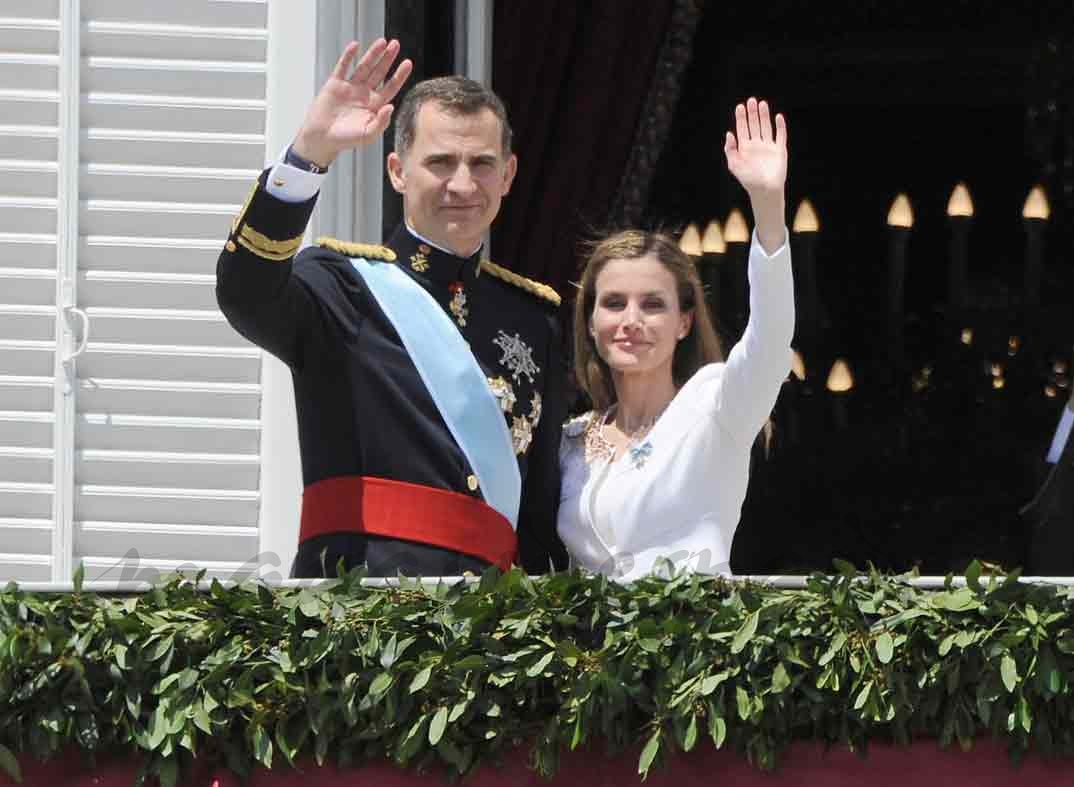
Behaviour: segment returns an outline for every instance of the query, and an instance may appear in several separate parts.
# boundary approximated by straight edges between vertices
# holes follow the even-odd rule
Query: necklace
[[[584,441],[586,462],[590,464],[598,460],[611,460],[616,452],[616,447],[604,435],[604,428],[618,406],[614,404],[599,413],[594,414],[586,428]],[[623,453],[633,452],[635,447],[642,441],[651,430],[666,408],[666,404],[658,413],[642,422],[633,430],[623,432],[627,440]]]

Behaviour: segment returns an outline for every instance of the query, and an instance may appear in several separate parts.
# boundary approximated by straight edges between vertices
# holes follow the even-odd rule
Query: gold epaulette
[[[382,245],[344,241],[328,236],[317,237],[316,245],[332,250],[349,257],[358,257],[368,260],[378,260],[390,262],[395,261],[396,255],[392,249]]]
[[[550,286],[530,279],[486,260],[481,260],[481,270],[490,274],[513,285],[547,300],[557,306],[561,303],[561,296]]]

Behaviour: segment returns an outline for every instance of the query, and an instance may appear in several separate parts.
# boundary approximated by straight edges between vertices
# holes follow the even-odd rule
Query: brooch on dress
[[[634,446],[629,449],[630,461],[633,468],[638,469],[644,466],[652,451],[652,444],[647,440],[639,446]]]

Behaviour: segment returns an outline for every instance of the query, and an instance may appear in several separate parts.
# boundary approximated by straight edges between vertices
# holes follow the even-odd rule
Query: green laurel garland
[[[801,591],[691,576],[623,585],[571,572],[537,579],[492,571],[475,583],[431,586],[403,580],[395,587],[369,587],[357,571],[315,590],[213,585],[207,590],[179,577],[144,594],[112,597],[83,592],[51,595],[26,593],[10,586],[0,594],[0,767],[17,777],[16,752],[48,758],[70,748],[138,755],[143,773],[173,786],[196,757],[247,773],[257,764],[284,769],[302,757],[349,766],[388,759],[406,767],[442,768],[461,775],[517,746],[528,747],[536,770],[552,775],[562,754],[576,748],[641,751],[638,768],[642,777],[671,753],[703,746],[731,747],[760,768],[776,768],[781,751],[793,740],[810,739],[861,750],[871,741],[907,742],[922,735],[970,748],[976,735],[999,736],[1017,759],[1030,748],[1046,756],[1074,754],[1074,624],[1070,589],[1019,582],[1016,576],[981,577],[975,562],[962,584],[949,580],[945,590],[919,590],[902,577],[857,573],[847,565],[835,576],[814,575]]]

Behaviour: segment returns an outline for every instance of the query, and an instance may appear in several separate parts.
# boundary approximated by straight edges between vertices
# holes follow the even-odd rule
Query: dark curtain
[[[495,3],[493,69],[493,87],[505,101],[514,132],[514,147],[519,159],[519,173],[492,231],[493,261],[550,284],[563,294],[577,273],[579,240],[606,226],[631,159],[631,150],[643,120],[663,47],[675,16],[676,0],[541,0],[537,2],[501,2]]]

